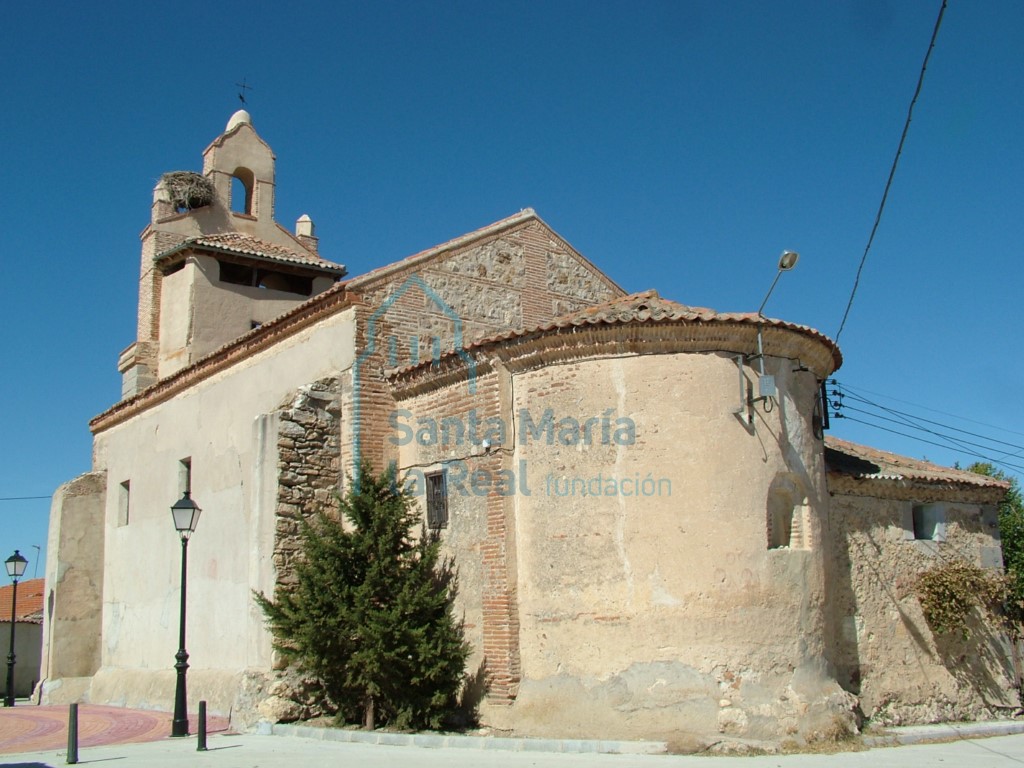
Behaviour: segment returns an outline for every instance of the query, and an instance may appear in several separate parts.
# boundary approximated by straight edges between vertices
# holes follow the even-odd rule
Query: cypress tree
[[[361,722],[368,729],[388,723],[397,727],[438,728],[455,709],[469,649],[452,608],[457,588],[453,561],[441,559],[439,538],[422,525],[409,492],[398,485],[393,467],[377,475],[366,465],[359,468],[359,477],[340,500],[341,519],[322,512],[302,526],[302,556],[295,565],[295,584],[279,587],[273,601],[260,592],[255,595],[273,634],[275,647],[290,660],[319,679],[342,719]],[[420,536],[413,535],[419,523]]]

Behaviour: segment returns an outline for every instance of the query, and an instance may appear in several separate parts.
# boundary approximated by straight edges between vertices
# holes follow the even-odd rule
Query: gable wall
[[[359,350],[374,350],[357,359],[359,398],[359,454],[375,463],[396,458],[388,442],[388,419],[395,406],[383,375],[386,370],[404,367],[456,350],[456,333],[461,332],[462,346],[501,332],[542,324],[557,316],[623,295],[618,287],[569,248],[542,223],[531,219],[502,232],[377,278],[353,281],[353,289],[360,292],[365,303],[357,309]],[[343,448],[347,467],[354,458],[356,435],[349,429]],[[388,299],[400,291],[402,296],[381,311]],[[416,276],[427,289],[408,281]]]

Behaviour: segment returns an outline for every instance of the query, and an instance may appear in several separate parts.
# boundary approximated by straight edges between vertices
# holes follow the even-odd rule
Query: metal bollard
[[[78,763],[78,703],[71,703],[69,707],[68,738],[66,763],[72,765]]]
[[[198,707],[198,734],[197,751],[207,751],[207,746],[206,739],[207,735],[206,718],[206,701],[200,700]]]

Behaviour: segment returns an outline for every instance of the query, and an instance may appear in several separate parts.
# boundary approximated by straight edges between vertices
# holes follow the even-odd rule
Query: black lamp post
[[[196,528],[201,510],[190,497],[190,491],[186,490],[182,498],[171,507],[175,527],[180,537],[182,549],[181,554],[180,622],[179,641],[179,649],[175,655],[176,661],[174,666],[177,674],[171,737],[189,736],[187,713],[186,692],[186,677],[188,654],[185,647],[186,607],[187,544],[190,536]]]
[[[7,573],[13,582],[10,624],[10,645],[7,660],[7,668],[6,693],[4,703],[4,707],[13,707],[15,703],[14,681],[15,659],[16,598],[18,582],[25,572],[28,561],[16,549],[14,554],[5,561]]]

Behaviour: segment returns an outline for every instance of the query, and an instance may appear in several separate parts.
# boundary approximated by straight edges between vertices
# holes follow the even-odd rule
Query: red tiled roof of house
[[[19,582],[18,587],[16,609],[16,620],[21,622],[38,623],[42,622],[45,599],[45,581],[42,577]],[[9,621],[11,614],[11,605],[13,594],[13,584],[8,584],[0,588],[0,621]]]
[[[829,471],[864,480],[912,481],[945,485],[969,486],[992,489],[1008,489],[1010,484],[994,478],[963,470],[941,466],[928,462],[853,443],[830,435],[825,437],[825,457]]]
[[[156,256],[154,261],[161,262],[189,248],[198,248],[231,254],[255,257],[264,260],[295,265],[311,267],[339,276],[343,275],[346,271],[344,266],[328,261],[305,249],[292,249],[272,243],[241,233],[220,233],[189,239]]]

